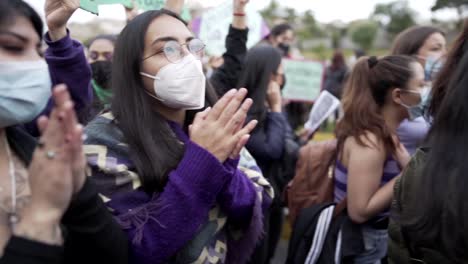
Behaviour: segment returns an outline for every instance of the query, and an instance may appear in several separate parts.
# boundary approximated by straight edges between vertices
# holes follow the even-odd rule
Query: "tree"
[[[265,20],[270,25],[272,25],[274,21],[278,18],[279,5],[277,1],[275,0],[273,0],[269,3],[271,4],[264,9],[260,11],[260,13]]]
[[[350,30],[350,32],[352,41],[362,49],[366,51],[368,51],[372,48],[377,35],[378,28],[377,24],[371,21],[363,21],[365,22],[361,22],[354,24]]]
[[[292,8],[287,8],[286,11],[286,15],[287,13],[286,19],[288,22],[289,23],[294,25],[295,23],[296,25],[296,21],[298,17],[296,13],[296,10]]]
[[[380,25],[384,27],[387,32],[392,38],[401,32],[410,27],[416,24],[414,17],[415,13],[409,6],[407,1],[398,1],[385,4],[377,4],[373,13],[372,18],[380,23]]]
[[[324,36],[325,35],[323,31],[320,27],[313,14],[312,11],[308,10],[304,14],[301,19],[301,28],[297,31],[297,35],[304,40],[314,38],[319,38]]]
[[[459,17],[458,26],[461,29],[463,22],[463,14],[468,8],[468,1],[466,0],[437,0],[435,4],[431,9],[432,12],[447,8],[455,8],[457,11]]]

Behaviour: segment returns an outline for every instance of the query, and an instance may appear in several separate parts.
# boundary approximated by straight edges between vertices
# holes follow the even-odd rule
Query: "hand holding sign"
[[[79,8],[80,4],[80,0],[46,0],[45,7],[45,13],[47,25],[49,29],[49,35],[52,41],[56,41],[66,36],[67,34],[66,30],[66,26],[68,21],[75,11]]]

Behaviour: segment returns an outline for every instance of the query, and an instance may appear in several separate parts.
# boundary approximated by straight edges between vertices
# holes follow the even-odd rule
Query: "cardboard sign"
[[[325,67],[322,62],[301,60],[296,60],[284,59],[283,63],[286,79],[286,85],[283,91],[283,97],[288,100],[295,101],[312,102],[316,100],[320,93],[322,88],[324,72],[325,72]]]

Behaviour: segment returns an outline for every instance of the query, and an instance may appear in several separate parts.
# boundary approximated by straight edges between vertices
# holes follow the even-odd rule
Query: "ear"
[[[393,102],[399,105],[402,105],[403,103],[402,99],[401,98],[402,93],[400,88],[395,88],[391,93],[391,98]]]

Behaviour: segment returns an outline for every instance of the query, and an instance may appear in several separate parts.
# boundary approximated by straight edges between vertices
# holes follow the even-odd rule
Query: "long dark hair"
[[[293,28],[290,24],[286,23],[282,23],[277,25],[272,28],[270,34],[264,38],[268,40],[271,37],[277,37],[281,35],[290,30],[291,30],[292,32]]]
[[[0,26],[2,27],[6,26],[6,24],[11,22],[12,17],[19,16],[24,17],[30,21],[39,37],[40,40],[42,41],[43,30],[44,28],[42,20],[38,14],[30,5],[25,2],[21,0],[9,0],[7,1],[0,1]]]
[[[408,56],[416,55],[421,47],[423,46],[425,42],[431,35],[435,33],[439,33],[445,36],[445,33],[440,29],[436,27],[430,26],[414,26],[400,33],[396,38],[393,45],[391,52],[392,55],[410,55]]]
[[[456,69],[462,57],[468,50],[468,19],[465,19],[464,28],[461,33],[453,44],[451,49],[448,54],[446,61],[440,72],[438,73],[436,78],[433,83],[432,90],[432,98],[428,113],[431,116],[435,116],[439,109],[446,94],[449,87],[449,83],[451,79],[455,76]]]
[[[410,191],[412,197],[419,197],[405,202],[411,210],[400,217],[401,225],[407,229],[415,246],[423,246],[428,243],[437,241],[437,249],[456,263],[461,263],[466,261],[468,254],[468,230],[465,225],[468,220],[468,211],[466,207],[468,182],[468,164],[467,160],[468,154],[468,73],[468,53],[466,42],[457,67],[453,69],[454,73],[450,81],[445,97],[437,112],[428,136],[428,144],[430,148],[421,175]]]
[[[145,93],[142,79],[140,75],[144,46],[145,35],[150,24],[155,19],[163,15],[171,16],[185,23],[179,16],[172,12],[164,9],[162,10],[148,11],[138,16],[130,22],[126,26],[120,34],[115,46],[112,76],[112,86],[114,94],[111,106],[112,111],[130,149],[131,158],[137,169],[142,186],[146,192],[162,191],[167,181],[168,173],[177,166],[184,153],[184,147],[175,136],[163,116],[154,110],[154,100]],[[207,87],[208,104],[213,104],[215,99],[211,95],[215,94],[211,88]],[[189,112],[186,122],[195,114]]]
[[[245,88],[249,91],[247,97],[252,98],[254,103],[249,112],[249,118],[258,120],[260,126],[265,118],[267,110],[265,103],[267,94],[268,86],[273,75],[276,74],[281,62],[282,57],[279,50],[268,45],[261,45],[251,49],[246,56],[244,67],[239,79],[238,88]]]
[[[331,62],[332,62],[330,66],[331,70],[335,71],[338,70],[342,69],[346,67],[346,64],[344,56],[342,52],[338,50],[336,50],[333,55]]]
[[[392,133],[388,128],[382,115],[381,110],[387,97],[394,88],[406,89],[408,82],[413,76],[413,71],[410,64],[417,61],[410,56],[388,56],[380,59],[373,57],[364,57],[358,60],[351,73],[347,82],[342,101],[344,112],[344,116],[338,124],[336,131],[339,142],[344,142],[346,138],[351,136],[355,138],[359,145],[366,146],[362,138],[368,132],[374,133],[383,144],[388,154],[395,153],[396,147],[392,137]]]

